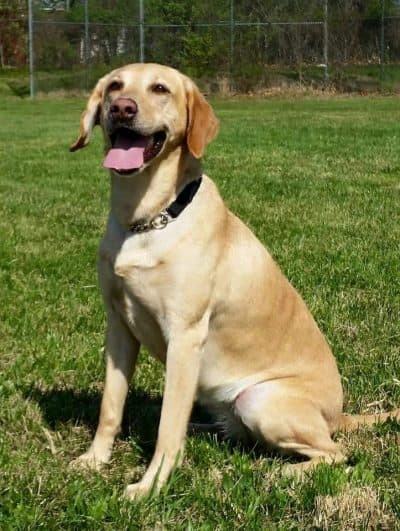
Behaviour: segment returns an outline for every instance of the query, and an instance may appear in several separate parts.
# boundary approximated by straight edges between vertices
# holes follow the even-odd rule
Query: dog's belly
[[[218,338],[211,331],[204,346],[203,350],[198,383],[197,399],[200,403],[213,408],[224,404],[228,405],[233,403],[239,394],[248,387],[269,378],[268,370],[266,366],[257,368],[247,365],[242,361],[247,357],[244,351],[242,360],[238,355],[232,357],[232,353],[223,349],[225,345],[218,341]]]
[[[240,440],[246,440],[248,435],[245,426],[236,412],[236,402],[243,393],[257,384],[268,379],[268,372],[266,371],[249,374],[249,371],[241,371],[238,366],[233,365],[227,366],[226,359],[219,351],[215,343],[211,340],[206,343],[203,354],[203,362],[200,369],[199,380],[196,399],[199,403],[207,408],[214,416],[220,431],[224,436]]]
[[[259,374],[255,374],[240,379],[228,381],[225,374],[220,376],[224,376],[218,385],[212,386],[209,381],[206,383],[200,379],[196,399],[202,404],[211,408],[228,407],[233,404],[238,396],[249,387],[263,381],[263,376]]]

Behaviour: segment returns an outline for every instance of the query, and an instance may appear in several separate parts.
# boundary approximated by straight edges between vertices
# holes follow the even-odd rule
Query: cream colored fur
[[[193,402],[198,400],[222,416],[227,433],[252,436],[283,452],[300,454],[309,460],[294,466],[303,471],[321,461],[340,461],[344,456],[330,435],[339,428],[377,421],[378,417],[352,419],[342,415],[342,387],[335,360],[327,343],[303,301],[281,272],[265,248],[242,222],[227,209],[214,183],[206,175],[192,202],[175,221],[162,229],[134,235],[127,229],[134,221],[153,217],[172,202],[187,183],[202,176],[201,157],[206,146],[218,132],[218,122],[211,108],[192,81],[174,69],[154,64],[134,64],[115,70],[99,81],[82,116],[80,134],[71,150],[79,149],[88,143],[92,127],[99,122],[104,131],[106,149],[109,145],[110,105],[119,96],[132,98],[137,104],[138,111],[134,121],[134,127],[145,135],[164,129],[168,137],[160,154],[138,172],[125,177],[111,171],[111,206],[106,232],[100,246],[98,271],[107,314],[107,362],[105,386],[97,432],[89,450],[74,463],[97,467],[109,460],[114,439],[119,432],[124,404],[140,345],[145,345],[151,354],[166,366],[165,388],[156,448],[149,467],[140,482],[127,486],[126,495],[135,498],[161,487],[182,457],[185,437]],[[159,83],[168,88],[168,93],[158,93],[152,88]],[[242,178],[251,178],[251,168],[247,168]]]

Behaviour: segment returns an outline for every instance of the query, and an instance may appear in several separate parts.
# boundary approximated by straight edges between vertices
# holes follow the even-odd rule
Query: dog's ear
[[[219,128],[219,122],[215,115],[213,110],[199,90],[197,86],[188,78],[186,78],[186,85],[187,105],[188,119],[187,124],[186,139],[189,150],[194,157],[200,159],[204,153],[206,146],[214,139],[218,132]]]
[[[106,82],[106,81],[109,76],[108,74],[98,81],[89,98],[86,107],[81,116],[79,135],[77,139],[70,147],[70,151],[75,151],[84,147],[89,143],[90,138],[93,127],[101,122],[99,118],[101,107],[101,103]]]

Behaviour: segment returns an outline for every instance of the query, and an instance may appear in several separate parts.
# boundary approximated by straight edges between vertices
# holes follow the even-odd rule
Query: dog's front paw
[[[93,453],[88,451],[70,462],[70,467],[77,469],[81,469],[94,470],[99,471],[107,461],[107,460],[98,456]]]
[[[142,481],[136,483],[128,485],[125,490],[124,496],[132,501],[135,501],[143,498],[149,495],[153,491],[152,486],[147,484]]]

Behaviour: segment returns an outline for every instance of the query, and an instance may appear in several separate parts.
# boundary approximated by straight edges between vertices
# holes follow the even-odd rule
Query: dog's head
[[[88,144],[93,127],[98,124],[102,126],[104,134],[107,154],[103,165],[120,174],[129,174],[140,171],[150,165],[165,152],[171,151],[184,143],[195,158],[200,158],[203,154],[206,146],[218,133],[218,121],[212,109],[192,80],[172,68],[155,64],[131,64],[113,71],[100,79],[89,98],[86,108],[81,117],[79,137],[69,150],[74,151],[84,147]]]

